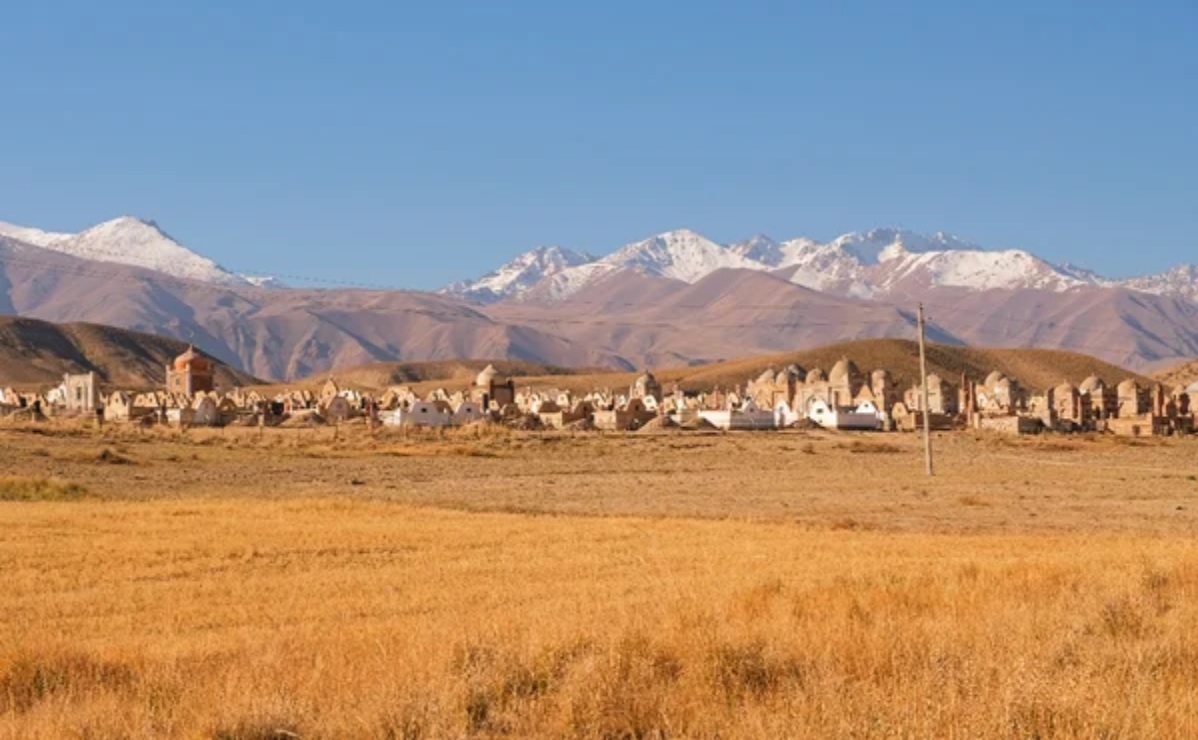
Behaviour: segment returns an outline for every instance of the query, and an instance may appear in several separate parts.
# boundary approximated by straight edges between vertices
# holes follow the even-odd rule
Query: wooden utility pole
[[[925,342],[925,320],[923,303],[920,303],[918,309],[918,329],[923,419],[923,426],[926,472],[928,476],[934,476],[930,421],[930,407],[927,374]]]

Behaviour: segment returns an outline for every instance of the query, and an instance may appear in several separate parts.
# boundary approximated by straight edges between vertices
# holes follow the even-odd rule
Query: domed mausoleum
[[[198,353],[190,344],[188,349],[176,358],[172,364],[166,367],[166,390],[170,393],[179,393],[191,396],[198,392],[210,392],[214,390],[214,369],[212,361]]]

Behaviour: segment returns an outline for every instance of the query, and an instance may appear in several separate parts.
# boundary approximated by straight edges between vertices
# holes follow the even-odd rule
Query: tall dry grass
[[[374,501],[200,501],[36,503],[0,506],[0,570],[6,577],[0,608],[0,737],[396,737],[1190,737],[1198,731],[1198,551],[1189,539],[1123,535],[903,535],[727,521],[519,516],[412,509]]]

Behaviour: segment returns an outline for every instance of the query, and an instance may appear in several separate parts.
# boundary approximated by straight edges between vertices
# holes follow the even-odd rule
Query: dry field
[[[361,428],[171,433],[45,425],[0,428],[0,737],[426,738],[455,737],[1192,737],[1198,735],[1198,441],[1139,442],[1055,437],[1021,441],[959,433],[938,438],[939,477],[925,480],[915,437],[800,433],[573,436],[483,432],[369,437]]]

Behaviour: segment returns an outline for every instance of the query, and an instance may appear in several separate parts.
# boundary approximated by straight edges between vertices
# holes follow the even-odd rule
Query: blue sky
[[[832,237],[842,232],[886,225],[955,233],[988,246],[1015,246],[1122,277],[1198,259],[1198,6],[1191,0],[1146,3],[942,2],[740,3],[441,3],[218,0],[190,3],[61,1],[9,4],[0,12],[3,166],[0,182],[0,220],[70,231],[125,213],[155,219],[181,241],[229,266],[424,289],[481,272],[534,245],[556,243],[601,253],[657,232],[687,226],[723,242],[752,235]]]

